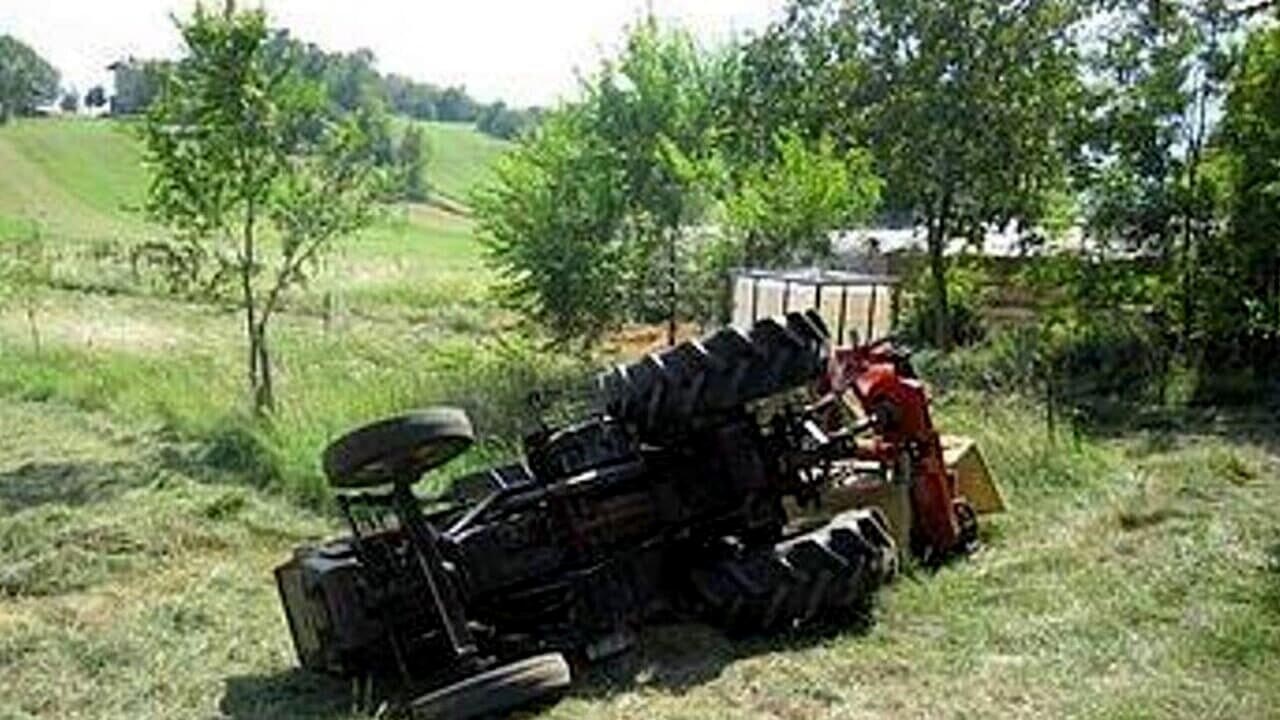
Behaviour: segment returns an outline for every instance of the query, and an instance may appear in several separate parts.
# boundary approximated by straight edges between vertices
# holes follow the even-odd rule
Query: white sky
[[[295,36],[331,50],[373,49],[382,72],[394,72],[441,85],[463,84],[480,101],[502,99],[519,105],[549,103],[576,90],[575,70],[591,70],[604,52],[616,50],[624,27],[642,14],[650,2],[657,17],[680,22],[707,44],[721,43],[733,35],[761,28],[782,10],[780,0],[294,0],[238,0],[241,7],[265,6],[276,26],[288,27]],[[0,0],[0,34],[11,34],[29,44],[61,71],[64,83],[84,92],[95,83],[111,87],[105,66],[122,57],[173,57],[179,52],[178,36],[169,19],[171,14],[189,15],[195,0]],[[207,0],[207,4],[220,7],[223,0]]]

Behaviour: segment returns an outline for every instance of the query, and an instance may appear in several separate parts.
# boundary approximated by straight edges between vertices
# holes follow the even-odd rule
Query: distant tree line
[[[536,121],[539,110],[511,108],[501,101],[486,105],[471,97],[463,87],[441,87],[396,74],[383,74],[377,70],[375,54],[367,48],[348,53],[327,51],[317,45],[297,39],[286,30],[274,30],[269,41],[269,51],[273,57],[292,59],[308,79],[320,82],[333,105],[347,111],[379,105],[388,112],[420,120],[473,123],[482,132],[504,139],[514,139]],[[159,92],[158,81],[169,61],[130,59],[112,64],[117,92],[111,102],[113,114],[136,114],[145,110]]]

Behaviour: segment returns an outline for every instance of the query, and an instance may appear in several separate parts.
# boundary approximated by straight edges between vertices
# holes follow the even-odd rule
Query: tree
[[[978,239],[988,225],[1033,227],[1065,187],[1071,132],[1079,104],[1076,31],[1086,4],[1064,0],[1012,4],[998,0],[958,0],[942,3],[931,0],[793,0],[784,19],[747,45],[737,64],[737,82],[726,103],[726,116],[743,119],[742,129],[730,132],[733,152],[741,158],[771,154],[772,133],[779,127],[792,127],[811,141],[828,134],[840,148],[869,147],[885,180],[884,198],[889,210],[904,213],[926,228],[935,342],[944,348],[950,344],[945,250],[954,238]]]
[[[873,99],[870,142],[891,192],[923,222],[927,235],[935,341],[942,349],[951,346],[945,251],[953,237],[980,238],[987,224],[1033,226],[1044,214],[1054,193],[1063,186],[1069,149],[1063,143],[1079,103],[1077,52],[1073,31],[1079,19],[1077,3],[1057,0],[1015,5],[995,0],[958,0],[941,4],[929,0],[876,0],[865,8],[868,73]]]
[[[707,164],[715,162],[713,86],[719,77],[709,57],[701,52],[688,32],[664,29],[650,16],[631,30],[621,56],[614,62],[607,62],[587,89],[586,110],[592,130],[619,158],[623,171],[631,261],[630,304],[634,315],[641,319],[666,319],[669,344],[674,344],[681,303],[681,287],[688,256],[683,251],[690,236],[682,230],[700,218],[706,208],[702,177]]]
[[[426,175],[426,170],[429,154],[429,148],[422,128],[416,123],[411,122],[406,125],[399,144],[396,149],[395,167],[396,183],[405,199],[417,202],[424,202],[428,197],[429,187]]]
[[[729,217],[742,238],[741,260],[750,267],[778,267],[796,263],[811,264],[829,259],[832,251],[830,237],[833,231],[847,228],[866,219],[878,205],[882,182],[873,172],[870,154],[864,150],[839,151],[829,137],[810,144],[793,130],[778,132],[775,142],[776,161],[760,161],[745,169],[738,190],[728,199]]]
[[[247,366],[253,408],[260,414],[275,407],[268,328],[288,289],[306,280],[317,259],[337,239],[355,232],[371,220],[380,191],[368,141],[358,117],[336,118],[329,114],[323,86],[300,76],[292,62],[271,57],[265,13],[258,11],[211,14],[198,5],[192,20],[178,24],[187,53],[165,78],[160,94],[148,112],[144,129],[147,153],[153,170],[148,199],[149,213],[175,230],[173,257],[185,258],[193,267],[183,274],[204,292],[233,292],[243,310],[248,349]]]
[[[517,109],[508,107],[504,102],[499,101],[482,107],[476,119],[476,127],[479,131],[502,139],[513,140],[526,131],[536,122],[539,112],[538,108]]]
[[[40,105],[52,102],[58,97],[59,83],[59,73],[29,46],[9,35],[0,35],[0,125],[16,115],[29,115]]]
[[[78,110],[80,105],[80,99],[78,93],[73,89],[69,89],[63,93],[59,102],[59,108],[63,113],[72,114]]]
[[[1089,142],[1091,162],[1085,174],[1085,207],[1091,235],[1107,245],[1160,258],[1158,294],[1129,301],[1168,304],[1165,315],[1179,323],[1185,350],[1193,330],[1199,240],[1209,231],[1210,219],[1202,167],[1209,134],[1211,108],[1219,105],[1230,68],[1230,54],[1225,46],[1239,21],[1222,0],[1152,3],[1127,0],[1105,11],[1100,18],[1107,30],[1089,60],[1094,110]]]
[[[95,109],[103,107],[107,104],[107,98],[104,88],[100,85],[94,85],[86,94],[84,100],[85,104],[88,108]]]
[[[478,105],[467,93],[464,87],[451,87],[444,90],[437,99],[436,106],[436,116],[438,120],[449,122],[471,122],[476,119],[478,111]]]
[[[631,29],[623,51],[586,79],[582,101],[550,111],[509,157],[495,183],[474,202],[494,262],[507,280],[507,297],[527,315],[549,326],[558,337],[591,339],[625,320],[666,321],[669,342],[673,343],[679,319],[720,315],[726,269],[733,263],[777,264],[823,260],[830,255],[830,231],[866,217],[877,204],[881,184],[872,171],[869,153],[824,137],[809,138],[796,131],[774,132],[767,152],[752,157],[735,152],[737,145],[725,142],[731,117],[719,103],[731,94],[735,56],[703,52],[686,32],[662,28],[650,17]]]
[[[731,51],[722,70],[728,81],[717,87],[716,109],[722,149],[726,153],[731,169],[750,167],[766,159],[776,159],[778,131],[786,129],[813,143],[826,136],[842,150],[865,145],[871,99],[862,33],[858,27],[857,3],[842,4],[823,0],[797,0],[787,5],[785,17]]]
[[[579,340],[590,342],[625,319],[627,311],[628,248],[623,233],[625,212],[624,169],[618,155],[591,128],[587,109],[580,106],[566,106],[550,113],[539,129],[522,139],[519,146],[499,160],[493,182],[480,187],[471,201],[479,221],[479,233],[501,278],[499,289],[503,303],[543,326],[560,342]]]
[[[330,97],[340,108],[350,111],[362,108],[368,108],[375,103],[381,103],[383,94],[380,77],[375,68],[376,58],[372,51],[363,48],[349,54],[334,54],[329,57],[325,73],[325,80]]]
[[[1224,156],[1226,183],[1229,187],[1227,202],[1228,229],[1204,256],[1208,316],[1205,324],[1216,347],[1223,351],[1216,356],[1230,358],[1234,353],[1263,373],[1274,374],[1280,349],[1280,231],[1280,92],[1280,28],[1274,25],[1252,31],[1244,50],[1238,73],[1232,78],[1226,100],[1219,143]]]

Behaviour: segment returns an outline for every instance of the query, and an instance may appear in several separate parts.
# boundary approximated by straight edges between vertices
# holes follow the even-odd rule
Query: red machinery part
[[[913,529],[921,554],[927,559],[945,556],[960,549],[967,541],[963,518],[959,517],[966,503],[958,495],[955,482],[946,469],[941,443],[930,416],[928,394],[922,382],[916,378],[905,355],[886,340],[868,345],[836,349],[832,355],[830,371],[819,390],[840,394],[851,391],[872,423],[874,436],[870,443],[858,444],[857,459],[877,461],[886,467],[895,467],[905,454],[910,468]]]

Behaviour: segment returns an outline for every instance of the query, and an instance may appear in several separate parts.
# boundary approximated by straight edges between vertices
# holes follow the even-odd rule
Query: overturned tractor
[[[976,511],[965,490],[984,499],[976,510],[993,509],[1000,498],[982,471],[960,478],[946,465],[943,444],[932,425],[926,396],[906,357],[887,343],[832,351],[820,317],[799,313],[758,322],[748,331],[729,328],[606,372],[597,379],[597,410],[579,424],[542,430],[526,437],[523,461],[459,478],[445,494],[425,499],[411,489],[424,473],[449,461],[472,443],[472,427],[462,411],[436,407],[354,430],[325,449],[323,465],[351,529],[347,537],[300,550],[275,572],[298,655],[308,669],[343,675],[386,675],[404,682],[402,710],[415,717],[462,717],[499,711],[567,687],[573,665],[625,651],[636,627],[663,615],[692,612],[737,631],[764,632],[841,619],[865,611],[877,588],[895,576],[901,546],[929,563],[970,548],[976,540]]]

